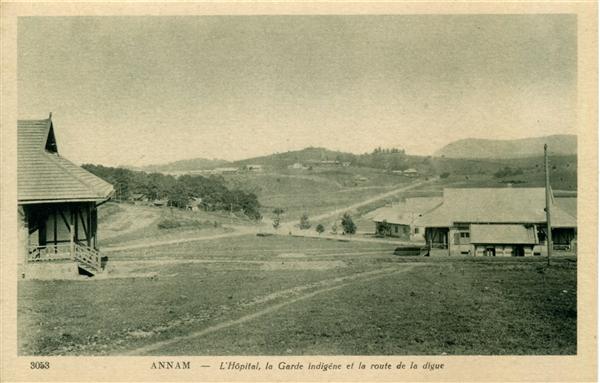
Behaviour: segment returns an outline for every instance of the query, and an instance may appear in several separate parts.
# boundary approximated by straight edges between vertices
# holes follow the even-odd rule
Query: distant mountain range
[[[555,155],[577,155],[577,135],[552,135],[550,136],[510,140],[478,139],[464,139],[453,142],[445,146],[434,153],[435,157],[457,158],[470,159],[501,159],[533,157],[543,155],[544,144],[548,144],[549,153]]]
[[[434,153],[433,157],[439,157],[451,159],[484,160],[514,159],[543,156],[543,145],[548,143],[550,155],[577,155],[577,135],[553,135],[543,137],[509,140],[475,139],[464,139],[453,142],[443,147]],[[331,160],[349,160],[357,156],[350,153],[330,150],[318,147],[309,147],[304,149],[271,154],[232,162],[219,159],[208,159],[200,158],[181,160],[165,164],[150,165],[141,167],[130,167],[128,168],[150,172],[175,172],[214,169],[220,167],[240,167],[246,165],[255,164],[270,167],[285,167],[297,162],[304,163],[308,161]],[[425,157],[421,156],[409,156],[414,160]]]
[[[149,165],[135,168],[135,170],[140,170],[148,172],[163,172],[186,171],[212,169],[214,168],[228,165],[229,161],[218,159],[213,159],[195,158],[193,159],[181,160],[165,164]]]

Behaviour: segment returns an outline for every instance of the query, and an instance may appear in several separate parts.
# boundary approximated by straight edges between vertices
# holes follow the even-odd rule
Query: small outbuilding
[[[411,241],[420,242],[424,241],[424,227],[416,225],[417,218],[440,205],[442,202],[442,197],[415,197],[413,198],[406,198],[403,202],[390,206],[383,207],[372,212],[372,219],[375,224],[375,233],[380,235],[398,238],[407,241]]]

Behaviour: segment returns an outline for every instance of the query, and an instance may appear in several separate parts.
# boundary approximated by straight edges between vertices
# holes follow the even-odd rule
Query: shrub
[[[524,171],[520,168],[513,169],[509,167],[503,167],[505,168],[501,169],[494,173],[494,177],[497,178],[501,178],[509,176],[513,176],[522,175]]]
[[[174,219],[170,219],[166,218],[161,220],[158,224],[158,228],[161,229],[170,229],[177,228],[181,226],[180,222]]]
[[[311,226],[310,222],[309,221],[307,213],[305,213],[301,216],[300,220],[300,224],[299,225],[300,229],[305,230],[310,228]]]
[[[351,217],[348,213],[343,214],[342,222],[342,226],[345,234],[354,234],[356,231],[356,226],[353,221]]]

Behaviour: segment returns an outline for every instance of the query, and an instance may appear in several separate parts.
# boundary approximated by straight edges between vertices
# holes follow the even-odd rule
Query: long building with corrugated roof
[[[511,255],[515,256],[532,255],[541,255],[544,251],[546,236],[545,188],[449,188],[444,190],[442,204],[416,219],[414,224],[425,228],[425,239],[430,249],[442,249],[450,255]],[[577,236],[577,219],[564,210],[552,198],[550,203],[553,245],[558,250],[572,250]]]

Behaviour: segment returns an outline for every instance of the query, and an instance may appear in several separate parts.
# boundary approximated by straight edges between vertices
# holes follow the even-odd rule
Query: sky
[[[21,119],[44,119],[52,112],[60,154],[76,162],[138,166],[198,157],[234,160],[314,146],[357,153],[371,152],[377,146],[403,148],[410,154],[429,155],[449,142],[465,138],[511,139],[556,134],[576,134],[577,72],[577,28],[575,15],[397,15],[389,16],[282,16],[20,17],[18,25],[18,112]]]

